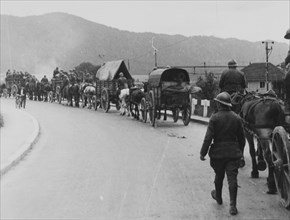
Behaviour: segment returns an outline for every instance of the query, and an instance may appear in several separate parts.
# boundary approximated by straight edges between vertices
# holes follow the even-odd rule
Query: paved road
[[[134,120],[125,116],[120,116],[116,111],[112,110],[108,113],[83,109],[72,108],[57,104],[37,102],[28,102],[26,111],[34,115],[39,122],[41,131],[40,138],[32,151],[15,167],[6,174],[1,181],[1,219],[121,219],[162,219],[166,220],[187,219],[220,219],[235,218],[228,215],[229,202],[226,182],[224,188],[224,205],[219,206],[210,198],[210,192],[213,187],[213,172],[210,167],[208,158],[204,163],[199,160],[199,152],[206,126],[194,123],[186,127],[179,121],[176,125],[172,122],[160,122],[159,127],[155,129],[146,124]],[[266,172],[261,173],[261,179],[249,179],[250,169],[250,162],[247,156],[246,160],[247,166],[240,171],[238,206],[239,212],[238,219],[289,219],[290,212],[280,206],[278,195],[271,196],[266,194]]]

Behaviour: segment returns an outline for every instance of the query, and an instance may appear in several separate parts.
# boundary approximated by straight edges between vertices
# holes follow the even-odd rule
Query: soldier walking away
[[[245,165],[243,154],[245,143],[245,137],[241,118],[237,114],[230,110],[231,106],[230,95],[226,92],[222,92],[214,99],[217,104],[218,111],[211,116],[207,130],[200,153],[200,158],[203,162],[207,153],[209,154],[210,160],[210,164],[215,173],[215,181],[214,179],[215,189],[211,191],[212,198],[221,206],[223,202],[222,197],[222,191],[224,176],[227,175],[229,189],[230,203],[230,209],[229,211],[231,215],[236,215],[238,212],[237,207],[237,199],[238,181],[237,183],[238,168]]]
[[[228,69],[224,71],[223,72],[220,79],[219,85],[221,92],[225,91],[229,93],[231,95],[232,93],[239,92],[243,94],[246,87],[246,81],[244,75],[245,74],[241,71],[236,69],[238,65],[236,61],[236,60],[233,59],[228,62]]]
[[[23,86],[21,86],[20,91],[19,89],[18,93],[20,100],[20,107],[25,108],[26,106],[26,97],[27,93],[25,87]]]

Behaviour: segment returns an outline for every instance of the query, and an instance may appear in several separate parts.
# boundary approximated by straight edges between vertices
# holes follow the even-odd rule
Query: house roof
[[[266,63],[253,63],[242,69],[240,70],[245,73],[244,74],[247,81],[248,82],[265,82],[266,80]],[[271,63],[268,63],[268,79],[269,81],[273,81],[282,80],[284,76],[284,72],[282,70]]]
[[[129,72],[123,60],[120,60],[116,61],[109,61],[102,65],[99,69],[96,74],[96,78],[97,78],[100,80],[109,80],[116,79],[119,77],[119,73],[122,72],[123,72],[125,78],[130,79],[132,79],[132,77]]]

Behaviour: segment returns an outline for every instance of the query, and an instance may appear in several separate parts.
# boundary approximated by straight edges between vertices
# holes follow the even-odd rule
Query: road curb
[[[194,118],[191,117],[191,121],[194,122],[200,123],[201,124],[208,125],[208,121],[204,119]]]
[[[8,158],[7,162],[4,163],[1,167],[0,175],[1,177],[9,170],[14,166],[27,155],[27,153],[31,150],[33,146],[36,142],[40,133],[40,127],[38,122],[33,116],[28,113],[24,111],[21,111],[25,114],[32,120],[33,126],[33,130],[31,134],[27,137],[24,144],[14,153]]]
[[[192,122],[196,122],[204,125],[208,125],[209,121],[209,118],[195,115],[191,115],[190,121]],[[170,112],[166,114],[169,115],[167,116],[173,117],[171,112]],[[179,116],[179,119],[181,119],[181,116]],[[163,112],[162,114],[164,114]]]

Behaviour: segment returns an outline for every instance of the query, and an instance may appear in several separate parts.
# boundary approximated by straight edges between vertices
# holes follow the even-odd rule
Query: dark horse
[[[41,83],[42,82],[37,82],[36,85],[36,92],[37,100],[40,101],[47,101],[48,99],[48,94],[52,89],[51,85],[49,83],[45,84]]]
[[[273,131],[276,126],[282,126],[285,120],[284,115],[283,107],[281,102],[275,95],[265,94],[261,95],[253,93],[247,93],[244,95],[235,92],[232,96],[232,103],[238,105],[238,111],[239,111],[244,123],[245,135],[249,145],[250,154],[252,161],[252,167],[251,178],[258,178],[259,174],[258,170],[266,170],[266,165],[263,159],[264,157],[266,161],[268,166],[268,176],[267,180],[268,188],[268,193],[273,194],[277,192],[277,191],[274,179],[274,166],[271,157],[270,142],[271,136]],[[256,158],[256,152],[254,142],[254,137],[258,138],[257,139],[258,145],[258,164]]]
[[[67,99],[67,105],[72,106],[73,106],[73,101],[75,102],[75,106],[78,107],[79,107],[80,94],[79,91],[80,89],[78,84],[74,84],[72,85],[67,81],[66,80],[64,84],[59,90],[59,95],[60,95],[59,99],[59,103],[61,103],[63,99],[63,98]]]
[[[80,88],[79,84],[75,83],[76,84],[72,84],[70,87],[70,91],[69,91],[71,95],[73,102],[74,100],[75,106],[75,107],[79,107],[80,95]]]
[[[129,107],[130,112],[133,117],[138,120],[140,119],[140,113],[139,108],[141,101],[141,99],[145,97],[146,95],[144,91],[143,92],[140,88],[136,88],[132,87],[134,88],[130,88],[129,94],[126,98],[126,102]]]
[[[32,79],[30,79],[25,85],[26,91],[27,89],[28,98],[31,100],[36,100],[37,88],[37,84],[36,80]]]

